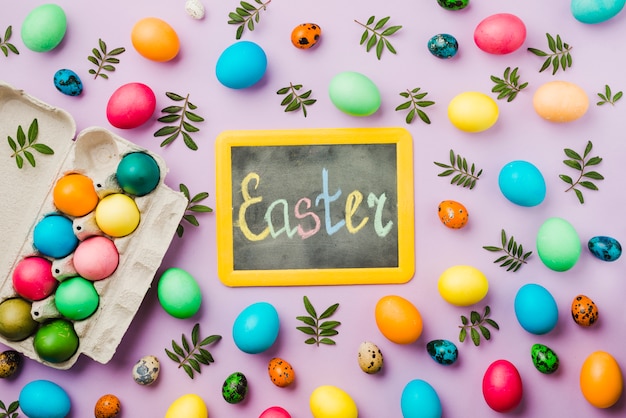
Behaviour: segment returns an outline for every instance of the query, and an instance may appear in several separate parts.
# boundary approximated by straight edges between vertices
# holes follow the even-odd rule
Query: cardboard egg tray
[[[163,181],[168,168],[160,157],[102,128],[92,127],[80,132],[74,141],[77,126],[70,115],[0,81],[0,154],[4,160],[0,168],[2,176],[0,183],[0,233],[3,239],[0,255],[0,302],[17,295],[12,284],[13,270],[22,258],[38,254],[33,244],[33,230],[38,221],[50,213],[58,213],[52,201],[52,190],[58,179],[71,171],[84,174],[93,180],[99,198],[121,190],[115,179],[115,173],[120,159],[129,152],[145,151],[155,159],[160,169],[160,180],[156,189],[142,197],[133,196],[140,213],[140,223],[135,231],[124,237],[112,239],[119,253],[119,264],[115,272],[107,278],[93,283],[100,297],[99,307],[93,315],[83,320],[73,322],[79,341],[78,351],[69,359],[61,363],[50,363],[38,357],[33,346],[33,335],[20,342],[7,341],[0,335],[0,342],[39,362],[58,369],[68,369],[76,362],[79,355],[84,354],[101,363],[107,363],[111,359],[140,306],[151,284],[186,209],[187,200],[183,194],[169,188]],[[26,132],[36,117],[39,125],[38,141],[54,149],[54,155],[44,155],[33,151],[36,163],[34,168],[25,159],[22,169],[18,168],[7,140],[8,135],[15,139],[19,125]],[[31,314],[35,320],[42,323],[51,318],[60,317],[54,303],[54,294],[43,300],[33,303]],[[80,241],[94,235],[104,235],[97,227],[92,213],[80,218],[72,218],[74,231]],[[70,255],[62,259],[51,259],[53,275],[60,281],[75,275]]]

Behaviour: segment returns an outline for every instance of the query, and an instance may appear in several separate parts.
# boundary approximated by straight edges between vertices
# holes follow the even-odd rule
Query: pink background
[[[351,394],[363,418],[401,416],[400,397],[405,384],[414,379],[425,379],[438,391],[445,418],[500,416],[486,405],[481,392],[481,379],[490,362],[504,358],[516,365],[524,383],[524,402],[509,416],[621,416],[626,412],[623,399],[608,410],[598,410],[585,401],[578,386],[581,362],[593,351],[605,350],[626,366],[623,259],[611,264],[595,259],[585,247],[589,237],[608,234],[624,243],[623,159],[625,144],[621,131],[625,103],[597,107],[596,96],[608,83],[615,92],[625,88],[623,70],[624,14],[599,25],[584,25],[573,18],[567,1],[473,1],[464,11],[450,12],[431,1],[272,1],[253,32],[246,31],[242,39],[258,42],[268,55],[268,70],[262,81],[251,89],[234,91],[217,82],[214,71],[218,54],[235,41],[235,27],[226,23],[238,1],[206,1],[207,17],[197,22],[184,13],[184,1],[58,1],[68,16],[68,31],[62,44],[49,54],[27,50],[19,36],[22,20],[40,1],[3,1],[0,30],[12,25],[20,55],[0,56],[0,79],[72,114],[79,130],[99,125],[161,155],[171,169],[165,181],[173,188],[185,182],[193,193],[209,191],[208,206],[215,207],[214,138],[225,129],[339,128],[405,126],[412,134],[414,143],[416,275],[405,285],[259,288],[229,288],[221,284],[216,273],[215,214],[200,214],[200,228],[186,227],[183,239],[175,237],[159,271],[172,266],[186,269],[198,279],[205,300],[198,315],[186,320],[175,319],[162,311],[153,285],[113,359],[105,366],[83,356],[70,371],[58,371],[28,359],[17,377],[0,381],[0,398],[7,404],[17,398],[22,387],[33,379],[49,379],[61,385],[72,399],[71,418],[91,416],[95,402],[103,394],[114,393],[123,401],[123,417],[162,417],[172,401],[185,393],[196,393],[205,400],[211,417],[256,416],[272,405],[284,406],[295,418],[311,416],[308,404],[310,394],[318,385],[336,385]],[[506,66],[519,67],[521,80],[530,84],[511,104],[499,100],[500,118],[493,128],[478,134],[461,133],[447,119],[447,103],[463,91],[491,92],[490,74],[501,76]],[[251,356],[238,350],[232,339],[233,320],[249,304],[261,301],[271,302],[280,314],[281,326],[278,342],[267,352]],[[576,229],[584,249],[577,265],[568,272],[558,273],[545,268],[536,253],[535,238],[540,225],[551,216],[565,217]],[[569,124],[555,124],[542,120],[532,108],[532,94],[545,81],[568,80],[584,88],[591,101],[586,116]],[[128,82],[144,82],[156,92],[158,103],[154,117],[141,128],[125,131],[112,128],[105,117],[106,102],[115,89]],[[358,71],[368,76],[382,92],[382,107],[368,118],[348,117],[333,106],[326,91],[332,76],[344,71]],[[408,298],[422,313],[425,331],[416,343],[402,347],[387,340],[376,327],[373,306],[388,293]],[[164,95],[168,91],[189,95],[206,120],[195,135],[200,150],[190,152],[180,139],[165,149],[152,134],[160,127],[159,110],[172,103]],[[540,283],[554,295],[559,309],[559,325],[548,335],[534,336],[520,328],[512,308],[516,291],[526,283]],[[502,165],[517,159],[529,160],[541,170],[547,182],[547,197],[540,206],[529,208],[515,206],[501,195],[496,181]],[[483,18],[498,12],[514,13],[527,24],[526,43],[513,54],[494,57],[476,48],[472,31]],[[158,63],[144,59],[132,47],[129,34],[134,23],[148,15],[163,18],[175,28],[181,40],[181,52],[173,62]],[[488,297],[473,307],[460,308],[449,305],[437,292],[437,278],[447,267],[466,263],[481,269],[491,282]],[[198,321],[203,335],[220,334],[224,338],[210,349],[216,362],[191,381],[163,351]],[[564,147],[582,151],[588,139],[594,143],[592,154],[605,158],[597,168],[607,179],[596,182],[600,191],[585,191],[586,204],[581,205],[557,175],[574,173],[562,164]],[[296,316],[305,314],[301,299],[306,294],[318,309],[340,302],[335,318],[341,322],[335,346],[306,346]],[[366,21],[370,15],[391,17],[390,23],[404,28],[390,39],[398,53],[384,52],[381,61],[358,44],[363,29],[354,20]],[[488,304],[501,329],[478,347],[458,341],[459,317]],[[451,186],[432,162],[446,162],[450,148],[485,170],[474,190]],[[547,48],[546,33],[559,34],[572,46],[573,66],[563,73],[538,72],[543,60],[526,51],[526,47]],[[503,228],[534,254],[517,273],[508,273],[491,262],[497,257],[481,248],[485,245],[497,245]],[[91,78],[88,57],[100,37],[112,48],[122,46],[127,49],[109,80]],[[420,86],[436,104],[426,110],[433,124],[403,122],[405,113],[393,111],[403,100],[397,93]],[[275,92],[291,82],[303,84],[317,101],[305,119],[301,113],[285,113]],[[469,209],[470,223],[462,230],[446,229],[437,218],[437,204],[446,198],[460,201]],[[581,292],[597,302],[601,321],[586,330],[573,323],[569,312],[572,299]],[[366,376],[357,365],[357,347],[365,339],[378,344],[385,357],[384,372]],[[237,370],[248,376],[250,391],[245,403],[230,406],[220,396],[223,379]],[[162,366],[160,379],[150,387],[138,386],[131,377],[132,366],[142,355],[158,355]],[[298,50],[289,43],[291,29],[302,22],[315,22],[323,28],[322,41],[312,50]],[[270,382],[266,370],[268,360],[276,355],[288,360],[296,370],[298,380],[291,388],[278,388]],[[538,342],[555,349],[562,363],[554,375],[542,375],[532,366],[529,347]],[[461,356],[451,368],[437,365],[425,351],[427,341],[444,338],[457,343]],[[80,97],[64,96],[53,87],[52,75],[63,67],[78,72],[86,88]],[[429,37],[448,32],[458,39],[461,51],[451,60],[436,59],[425,48]]]

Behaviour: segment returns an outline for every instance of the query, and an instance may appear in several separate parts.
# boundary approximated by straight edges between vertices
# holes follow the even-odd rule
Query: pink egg
[[[520,403],[522,399],[523,391],[521,376],[515,366],[507,360],[496,360],[489,366],[484,375],[482,385],[482,389],[484,398],[489,407],[498,412],[507,412],[516,408]]]
[[[291,418],[291,416],[286,410],[281,407],[277,406],[274,406],[269,408],[262,412],[259,418]]]
[[[156,98],[154,93],[151,88],[144,84],[140,83],[129,83],[120,87],[113,93],[108,102],[106,110],[107,118],[112,125],[121,129],[129,129],[139,127],[150,119],[153,114],[156,107]]]
[[[115,245],[112,240],[106,237],[98,236],[94,236],[80,243],[74,252],[73,261],[74,268],[79,275],[87,280],[96,281],[104,279],[112,275],[117,268],[119,261],[119,254]]]
[[[25,258],[19,262],[14,271],[12,279],[14,289],[18,294],[24,298],[32,301],[36,301],[44,299],[53,293],[58,284],[51,271],[52,264],[48,259],[41,257],[34,256]]]
[[[477,46],[482,50],[488,53],[500,55],[513,52],[519,48],[524,42],[526,38],[526,28],[521,19],[514,15],[506,13],[498,13],[490,16],[481,21],[474,30],[474,40]]]

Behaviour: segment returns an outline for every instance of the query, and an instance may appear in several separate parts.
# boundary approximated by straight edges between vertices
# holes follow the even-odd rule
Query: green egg
[[[153,191],[158,185],[160,178],[160,169],[157,163],[153,157],[144,152],[134,152],[126,155],[121,159],[116,171],[116,179],[121,188],[127,193],[137,196],[143,196]]]
[[[242,402],[244,400],[248,390],[247,380],[244,374],[239,372],[235,372],[228,376],[223,384],[222,389],[222,395],[225,400],[229,403],[234,404]]]
[[[40,358],[51,363],[61,363],[71,358],[77,351],[79,344],[79,338],[75,331],[72,322],[64,319],[54,319],[41,326],[35,335],[33,343],[35,351]]]
[[[157,288],[157,293],[160,304],[167,313],[177,318],[183,319],[191,317],[197,313],[201,305],[202,299],[201,290],[197,282],[191,274],[180,268],[169,268],[160,277]]]
[[[95,312],[99,304],[99,296],[92,282],[81,277],[77,276],[63,281],[58,287],[55,293],[55,303],[56,307],[62,315],[69,319],[76,320],[82,320],[87,318]]]
[[[25,46],[31,50],[37,52],[47,52],[58,46],[64,38],[67,28],[67,19],[64,10],[59,6],[55,4],[44,4],[35,8],[27,15],[22,24],[21,33],[22,40]]]
[[[544,374],[550,374],[555,373],[559,366],[559,359],[556,353],[550,348],[542,344],[536,343],[531,348],[531,356],[533,363],[534,367],[540,372]]]
[[[540,260],[550,269],[561,272],[571,269],[577,262],[580,256],[582,249],[581,241],[574,227],[567,221],[561,218],[555,217],[546,220],[541,226],[537,234],[536,243],[537,250]]]
[[[331,80],[328,90],[331,101],[338,109],[349,115],[362,117],[371,115],[377,111],[381,104],[381,95],[379,89],[369,78],[362,74],[357,72],[346,71],[338,74]]]

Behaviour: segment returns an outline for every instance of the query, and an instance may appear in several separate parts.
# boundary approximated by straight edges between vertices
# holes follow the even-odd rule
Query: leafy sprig
[[[16,418],[19,416],[19,412],[17,412],[17,411],[19,407],[19,400],[14,401],[7,407],[4,402],[0,400],[0,418]]]
[[[36,163],[34,155],[30,150],[34,150],[41,154],[48,155],[53,155],[54,151],[47,145],[40,143],[36,143],[39,131],[38,124],[38,120],[35,118],[30,124],[27,135],[25,133],[21,125],[18,126],[15,140],[10,136],[7,137],[9,145],[13,151],[10,158],[15,158],[17,167],[21,169],[24,164],[24,158],[28,161],[32,167],[36,167]]]
[[[418,87],[411,90],[407,90],[404,92],[399,93],[399,95],[409,100],[399,105],[394,109],[397,111],[411,109],[406,116],[405,120],[407,124],[412,123],[416,115],[426,124],[430,124],[431,122],[427,114],[422,110],[420,108],[428,107],[435,104],[435,101],[423,100],[428,93],[426,92],[420,92],[420,88]]]
[[[445,169],[445,170],[438,174],[439,177],[446,177],[455,174],[451,179],[450,184],[461,186],[465,188],[473,189],[482,173],[482,169],[477,170],[474,163],[468,164],[467,160],[460,155],[456,155],[451,148],[449,156],[450,164],[447,164],[439,162],[434,162],[434,164]]]
[[[15,53],[13,54],[19,55],[19,50],[11,43],[9,41],[12,35],[12,27],[10,24],[6,29],[4,35],[4,40],[0,39],[0,49],[7,58],[10,52]]]
[[[302,89],[302,85],[298,84],[294,85],[291,81],[289,87],[280,88],[277,92],[278,95],[286,95],[282,101],[280,106],[285,106],[284,112],[288,112],[295,111],[301,108],[304,116],[307,117],[307,113],[306,106],[312,105],[318,100],[310,98],[312,91],[311,89],[301,94],[298,94],[299,90]]]
[[[486,327],[488,325],[497,330],[499,330],[499,326],[493,319],[489,318],[490,312],[490,308],[487,304],[482,315],[476,311],[471,311],[469,318],[461,314],[461,319],[462,325],[460,325],[459,341],[462,343],[466,340],[468,331],[471,339],[475,346],[479,346],[481,341],[481,334],[486,340],[490,340],[491,336],[491,331]]]
[[[189,201],[182,219],[195,227],[199,227],[199,222],[194,214],[195,213],[202,213],[213,212],[212,208],[198,203],[209,197],[209,193],[205,192],[198,193],[192,197],[188,188],[186,185],[181,183],[179,186],[180,190]],[[184,227],[181,220],[176,231],[178,237],[182,237],[184,233]]]
[[[192,380],[194,377],[194,372],[201,373],[201,365],[208,366],[215,361],[210,352],[203,347],[214,343],[223,338],[219,335],[212,335],[200,340],[199,329],[199,325],[197,322],[192,329],[190,345],[189,340],[183,333],[180,345],[172,339],[172,351],[165,349],[166,354],[170,359],[179,364],[178,368],[182,368]]]
[[[598,165],[602,160],[602,158],[597,156],[587,159],[588,156],[592,149],[593,145],[591,141],[588,141],[582,156],[572,149],[564,149],[565,155],[570,158],[563,161],[563,163],[567,166],[576,170],[579,172],[578,178],[574,181],[572,177],[563,174],[559,175],[562,180],[571,186],[564,191],[574,190],[575,193],[580,203],[584,205],[584,197],[582,191],[576,186],[580,186],[590,190],[598,190],[598,187],[590,180],[603,180],[605,177],[596,171],[586,171],[587,167]]]
[[[189,101],[189,93],[184,97],[175,93],[170,92],[166,92],[167,97],[176,102],[184,102],[182,106],[178,105],[169,106],[162,109],[161,112],[167,114],[158,119],[159,122],[166,123],[172,123],[177,122],[177,125],[169,125],[161,128],[154,133],[154,137],[166,137],[159,146],[164,147],[170,144],[181,135],[186,146],[190,149],[195,151],[199,148],[190,135],[192,133],[199,132],[198,128],[190,122],[203,122],[204,118],[193,112],[198,107]]]
[[[369,52],[375,45],[376,55],[380,61],[385,46],[392,54],[396,54],[396,50],[388,40],[387,37],[392,35],[399,31],[403,27],[400,25],[391,26],[384,28],[390,19],[390,16],[385,17],[377,21],[376,20],[375,16],[371,16],[365,24],[364,24],[356,20],[354,21],[366,29],[361,36],[360,45],[366,44],[366,51]]]
[[[597,95],[602,100],[596,103],[599,106],[609,103],[609,104],[613,105],[622,98],[624,92],[619,91],[613,95],[611,89],[609,85],[605,85],[605,89],[604,93],[597,93]]]
[[[501,247],[493,246],[483,246],[484,249],[491,252],[500,252],[504,251],[506,254],[497,258],[493,263],[501,263],[500,267],[506,267],[507,271],[517,272],[523,264],[527,264],[527,259],[532,255],[532,251],[525,252],[522,244],[518,244],[512,236],[508,239],[504,228],[501,231]]]
[[[238,27],[236,31],[236,39],[240,39],[242,37],[243,33],[246,28],[250,31],[255,30],[255,23],[259,23],[261,10],[265,11],[271,0],[267,0],[265,3],[261,0],[253,0],[260,6],[256,7],[251,3],[244,1],[240,1],[240,7],[237,7],[234,12],[230,12],[229,15],[230,20],[226,23],[233,25],[237,25]]]
[[[555,38],[550,33],[546,33],[548,43],[548,47],[551,52],[547,52],[534,48],[528,48],[527,50],[537,56],[546,58],[539,72],[542,72],[552,66],[552,75],[555,75],[560,68],[564,71],[568,68],[572,66],[572,57],[570,52],[572,48],[568,43],[563,42],[561,36],[557,34]]]
[[[98,48],[92,48],[92,55],[88,56],[88,60],[92,63],[97,66],[97,69],[89,69],[89,74],[94,75],[94,79],[101,77],[105,79],[110,77],[102,71],[115,72],[115,65],[120,63],[120,61],[116,56],[120,55],[125,52],[125,48],[119,47],[109,51],[105,42],[101,39],[98,39]]]
[[[518,66],[511,70],[511,67],[507,67],[504,71],[502,78],[491,75],[490,78],[495,84],[491,91],[494,93],[498,93],[497,99],[499,100],[506,99],[508,103],[514,100],[519,92],[528,86],[528,81],[520,84],[519,81]]]
[[[318,316],[315,309],[306,295],[303,298],[304,305],[307,312],[310,316],[298,316],[295,318],[308,326],[295,327],[306,335],[312,335],[304,342],[308,345],[315,344],[318,346],[321,344],[332,345],[336,344],[334,340],[330,337],[337,335],[339,333],[336,329],[341,323],[337,321],[323,321],[333,315],[340,305],[337,303],[330,306],[320,315]]]

